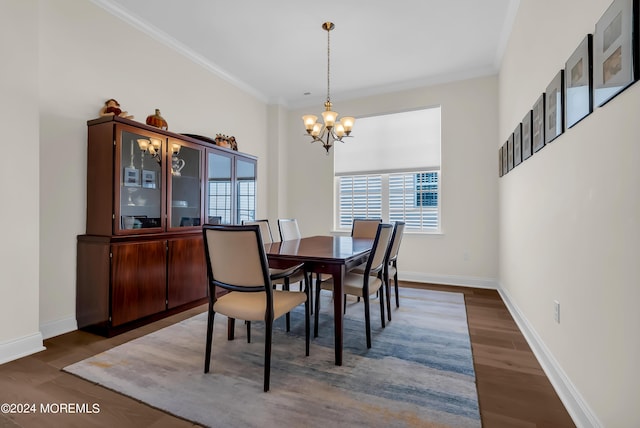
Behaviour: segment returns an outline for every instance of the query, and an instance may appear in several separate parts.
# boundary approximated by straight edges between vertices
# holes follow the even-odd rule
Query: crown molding
[[[130,25],[136,29],[141,31],[160,43],[178,52],[194,63],[202,67],[241,90],[257,98],[261,101],[266,103],[269,101],[267,96],[261,92],[230,74],[223,69],[192,50],[177,40],[156,27],[130,13],[117,4],[109,0],[89,0],[94,4],[121,20]]]

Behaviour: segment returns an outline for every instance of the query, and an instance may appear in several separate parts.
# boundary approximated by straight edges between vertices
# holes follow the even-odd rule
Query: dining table
[[[270,267],[283,267],[289,265],[303,263],[306,272],[330,274],[333,278],[333,288],[334,292],[333,301],[335,356],[335,365],[342,366],[343,354],[343,304],[344,300],[343,285],[345,273],[366,261],[372,248],[373,239],[361,238],[353,238],[349,236],[312,236],[298,239],[271,243],[264,246]]]

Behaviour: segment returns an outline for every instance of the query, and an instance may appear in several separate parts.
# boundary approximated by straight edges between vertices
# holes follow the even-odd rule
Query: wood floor
[[[103,338],[79,330],[44,341],[47,350],[0,366],[0,403],[35,404],[37,412],[33,414],[0,414],[0,428],[19,427],[104,427],[133,428],[190,427],[194,425],[134,400],[61,371],[63,367],[206,310],[205,305],[112,338]],[[499,427],[512,428],[549,427],[558,428],[575,426],[496,291],[490,290],[409,283],[402,283],[406,286],[464,293],[471,339],[482,423],[485,428]],[[86,403],[91,410],[96,405],[100,413],[64,413],[59,411],[66,403]],[[49,405],[49,413],[41,413],[40,404]]]

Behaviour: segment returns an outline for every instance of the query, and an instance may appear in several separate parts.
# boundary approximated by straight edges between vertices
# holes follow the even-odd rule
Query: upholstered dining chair
[[[356,273],[352,271],[346,273],[343,283],[343,293],[346,294],[361,297],[364,302],[366,337],[367,348],[371,348],[371,336],[369,296],[380,290],[380,298],[381,326],[385,328],[384,301],[384,265],[388,247],[393,230],[393,226],[389,224],[378,223],[373,245],[363,273]],[[320,303],[320,288],[316,288],[314,336],[318,336],[318,327]],[[333,278],[321,283],[321,288],[327,290],[333,291]]]
[[[302,269],[304,264],[298,264],[292,274],[291,270],[294,266],[287,267],[286,269],[270,268],[270,276],[274,286],[281,285],[283,290],[290,290],[290,284],[300,283],[299,290],[302,291],[308,286],[309,282],[306,272]],[[254,224],[259,226],[262,239],[264,244],[269,244],[274,242],[268,219],[261,219],[250,222],[246,221],[241,222],[244,225],[250,225]],[[286,314],[286,331],[290,331],[290,314]],[[248,340],[250,340],[250,324],[248,324],[247,333]]]
[[[383,221],[379,218],[355,218],[353,221],[351,235],[354,238],[365,238],[372,239],[376,236],[377,230],[378,225]]]
[[[285,241],[289,240],[300,239],[301,235],[298,224],[297,219],[293,218],[286,219],[282,218],[278,220],[278,225],[281,241]]]
[[[386,288],[387,308],[388,320],[391,321],[390,292],[391,286],[389,278],[392,276],[394,280],[394,287],[396,306],[399,309],[399,294],[397,270],[397,262],[398,254],[404,231],[405,226],[405,222],[400,221],[396,221],[394,227],[388,248],[387,254],[385,258],[384,277]]]
[[[293,218],[283,219],[278,219],[278,224],[281,241],[285,241],[299,239],[302,237],[298,226],[297,219]],[[307,272],[309,280],[309,285],[310,293],[309,293],[311,309],[312,315],[314,310],[313,298],[314,300],[313,285],[313,272]],[[321,282],[330,278],[330,275],[320,273],[316,273],[316,287],[318,287]]]
[[[301,304],[305,303],[305,321],[306,355],[309,356],[310,323],[308,292],[298,292],[273,289],[268,266],[268,262],[258,225],[227,226],[223,225],[203,225],[203,231],[209,290],[209,299],[204,372],[208,373],[210,369],[215,315],[219,313],[228,317],[230,321],[237,319],[252,321],[265,321],[264,392],[269,391],[272,338],[272,329],[274,320],[289,312]],[[216,286],[229,291],[220,297],[216,296]]]

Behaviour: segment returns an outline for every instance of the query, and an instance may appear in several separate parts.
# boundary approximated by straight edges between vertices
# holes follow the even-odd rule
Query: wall
[[[394,112],[438,105],[442,105],[442,234],[408,234],[403,238],[400,277],[418,281],[496,287],[498,268],[497,154],[494,150],[497,133],[497,77],[480,78],[347,101],[333,100],[335,110],[355,117]],[[301,118],[302,114],[322,111],[322,103],[291,111],[289,117],[286,182],[288,199],[287,211],[280,214],[298,218],[303,235],[326,234],[332,231],[334,207],[333,149],[328,156],[318,142],[311,145],[305,136]],[[357,120],[353,133],[357,134]]]
[[[9,176],[2,181],[3,200],[20,200],[20,212],[3,209],[4,224],[9,225],[10,241],[21,242],[24,248],[4,248],[12,253],[10,264],[3,272],[3,284],[11,286],[11,293],[4,293],[2,316],[9,315],[12,322],[0,325],[0,347],[3,340],[20,338],[41,332],[45,338],[75,329],[76,236],[85,232],[86,200],[86,121],[96,117],[105,100],[113,97],[141,123],[157,107],[168,122],[170,130],[212,136],[218,133],[236,136],[240,150],[259,157],[258,177],[259,213],[268,211],[267,108],[265,102],[241,90],[88,1],[61,0],[33,2],[10,1],[10,14],[2,13],[3,26],[3,41],[11,40],[9,55],[17,60],[7,79],[14,91],[1,92],[12,94],[8,100],[3,98],[3,108],[19,109],[20,115],[2,115],[15,119],[8,127],[9,142],[20,145],[21,158],[30,162],[9,162],[1,170]]]
[[[640,312],[637,307],[640,296],[640,194],[637,187],[640,182],[640,124],[638,120],[640,85],[637,83],[573,127],[500,180],[500,280],[504,296],[519,320],[555,385],[579,426],[640,427],[640,376],[636,367],[640,357]],[[500,111],[499,140],[494,143],[494,152],[506,139],[587,33],[593,33],[595,24],[610,4],[609,0],[583,1],[522,0],[500,71]],[[553,300],[561,302],[561,317],[559,325],[553,318]]]
[[[39,259],[38,248],[38,194],[39,163],[38,158],[38,107],[37,78],[38,48],[37,1],[9,0],[0,0],[0,55],[2,62],[0,69],[0,91],[2,98],[0,106],[3,134],[3,164],[0,170],[0,199],[4,208],[0,211],[0,222],[3,226],[3,237],[0,249],[0,330],[0,364],[14,358],[43,349],[38,318],[39,273],[37,268]]]

